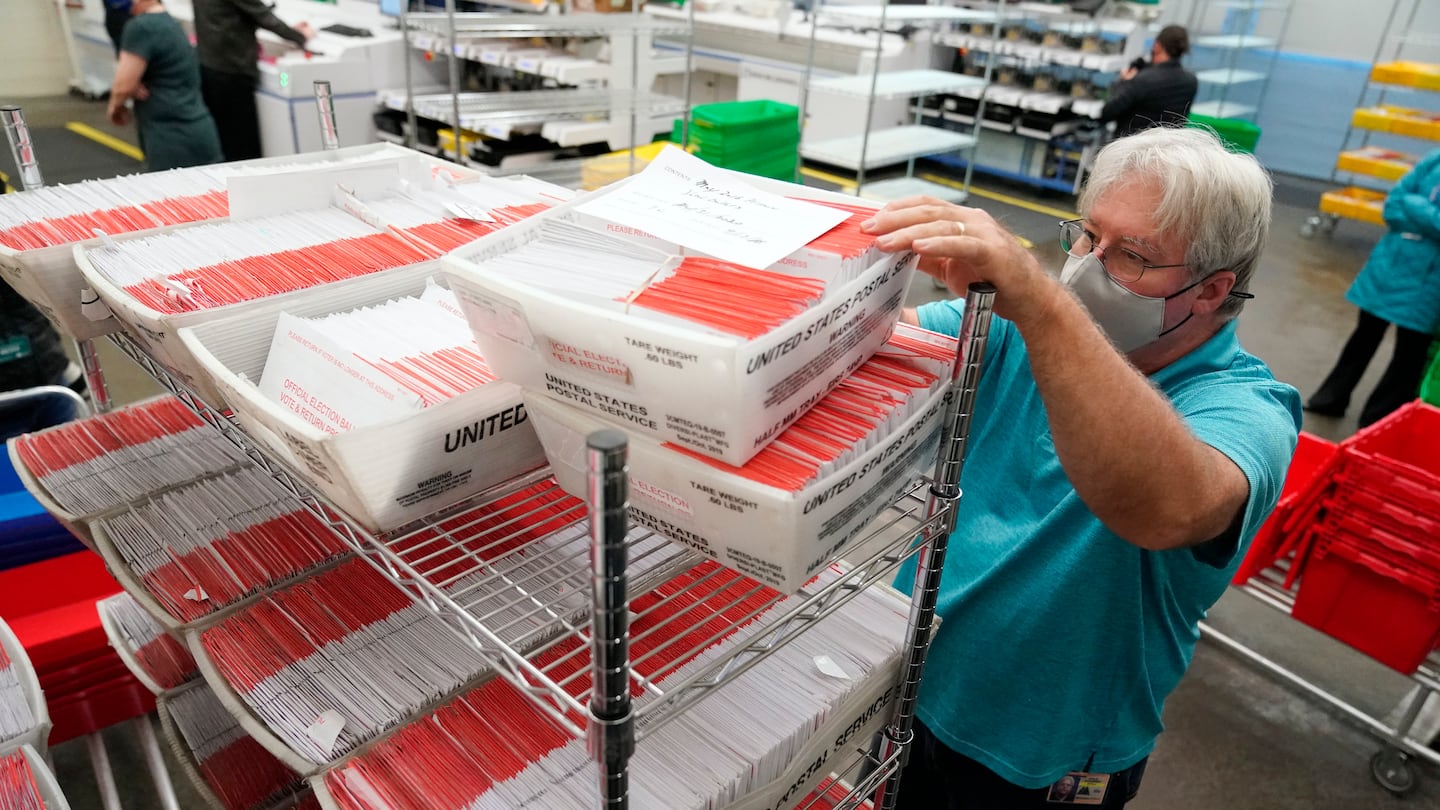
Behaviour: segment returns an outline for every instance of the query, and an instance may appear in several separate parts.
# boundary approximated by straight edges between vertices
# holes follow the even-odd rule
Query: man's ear
[[[1229,270],[1222,270],[1214,273],[1200,285],[1200,293],[1196,300],[1194,312],[1198,314],[1208,314],[1216,310],[1225,303],[1235,285],[1236,279],[1235,273]]]

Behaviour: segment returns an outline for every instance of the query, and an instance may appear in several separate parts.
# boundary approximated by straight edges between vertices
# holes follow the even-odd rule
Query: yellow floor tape
[[[802,176],[814,179],[837,186],[841,190],[847,192],[853,192],[856,187],[856,183],[852,179],[808,167],[802,167],[800,171]]]
[[[143,161],[144,157],[142,151],[134,145],[128,143],[121,139],[82,123],[73,121],[66,124],[67,130],[107,147],[137,161]]]

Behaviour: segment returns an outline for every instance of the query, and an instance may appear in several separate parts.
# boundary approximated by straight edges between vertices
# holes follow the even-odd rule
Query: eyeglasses
[[[1098,257],[1106,271],[1115,280],[1128,283],[1138,281],[1146,270],[1185,267],[1185,263],[1157,265],[1148,263],[1139,255],[1123,247],[1115,246]],[[1060,245],[1071,257],[1084,258],[1095,250],[1096,242],[1093,234],[1084,228],[1083,219],[1060,221]]]

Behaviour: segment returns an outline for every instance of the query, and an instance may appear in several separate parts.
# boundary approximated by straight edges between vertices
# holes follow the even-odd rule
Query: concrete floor
[[[1152,760],[1134,810],[1238,810],[1440,808],[1440,770],[1422,765],[1419,789],[1405,799],[1394,798],[1371,782],[1367,761],[1380,742],[1213,644],[1202,642],[1190,672],[1166,705],[1166,729]],[[1300,238],[1299,226],[1315,209],[1321,184],[1280,177],[1272,238],[1252,288],[1256,295],[1240,320],[1240,334],[1245,346],[1268,362],[1278,376],[1309,394],[1328,370],[1353,325],[1355,312],[1342,295],[1380,234],[1379,228],[1344,221],[1330,237]],[[1412,685],[1408,679],[1295,622],[1234,589],[1213,610],[1210,623],[1374,716],[1384,717]],[[1033,243],[1044,260],[1058,268],[1062,255],[1055,241],[1057,216],[986,199],[987,189],[1051,209],[1073,210],[1073,198],[1036,194],[979,177],[973,200]],[[26,100],[30,124],[45,135],[69,121],[81,121],[133,141],[133,133],[116,130],[103,121],[103,106],[70,99]],[[128,728],[107,733],[127,808],[157,808]],[[82,746],[72,742],[55,749],[56,771],[76,810],[99,808]],[[123,356],[104,343],[101,348],[114,397],[123,403],[159,390]],[[69,163],[90,153],[49,154],[40,140],[40,156],[49,181],[75,180],[93,168]],[[1336,441],[1355,431],[1354,413],[1340,420],[1306,415],[1305,430]],[[1357,402],[1373,386],[1391,349],[1388,338],[1357,394]],[[910,292],[912,305],[943,294],[919,281]],[[129,170],[136,165],[117,155],[108,163],[109,173]],[[180,797],[184,809],[201,806],[188,790]]]

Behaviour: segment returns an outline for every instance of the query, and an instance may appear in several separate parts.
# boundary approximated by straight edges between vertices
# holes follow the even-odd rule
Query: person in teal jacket
[[[1057,279],[985,212],[923,197],[893,202],[862,226],[887,251],[915,250],[921,268],[959,294],[974,280],[996,287],[995,310],[959,487],[963,492],[937,596],[938,625],[919,690],[915,739],[899,783],[899,810],[1042,810],[1063,806],[1122,807],[1135,795],[1162,724],[1163,704],[1190,664],[1205,611],[1223,594],[1251,539],[1278,499],[1301,422],[1301,396],[1240,345],[1235,329],[1270,226],[1271,182],[1253,156],[1231,153],[1207,130],[1157,127],[1114,141],[1098,154],[1078,206],[1084,218],[1061,223],[1061,244],[1069,256]],[[956,334],[963,302],[940,301],[905,314],[926,329]],[[896,581],[904,589],[915,584],[913,557]]]
[[[1428,348],[1440,322],[1440,149],[1422,159],[1389,193],[1382,212],[1389,231],[1379,242],[1345,296],[1359,308],[1358,322],[1332,370],[1305,406],[1306,411],[1326,416],[1343,416],[1351,396],[1391,323],[1397,330],[1394,352],[1382,377],[1366,401],[1357,420],[1362,428],[1380,419],[1415,398],[1426,368]]]

